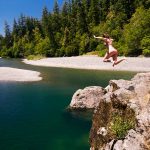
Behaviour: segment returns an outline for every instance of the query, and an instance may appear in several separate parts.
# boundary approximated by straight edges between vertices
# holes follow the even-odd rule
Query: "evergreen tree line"
[[[54,5],[53,11],[51,13],[45,6],[43,9],[41,19],[25,16],[22,13],[17,20],[14,19],[12,30],[6,21],[5,24],[5,36],[0,35],[0,57],[22,58],[27,57],[31,55],[40,55],[48,57],[75,56],[84,54],[88,52],[95,51],[99,51],[100,55],[103,55],[105,48],[103,45],[103,43],[98,40],[93,38],[93,35],[100,36],[104,33],[108,33],[114,40],[114,44],[117,49],[121,55],[132,56],[136,56],[141,55],[150,56],[150,0],[72,0],[64,1],[63,5],[60,10],[57,0],[55,0]]]

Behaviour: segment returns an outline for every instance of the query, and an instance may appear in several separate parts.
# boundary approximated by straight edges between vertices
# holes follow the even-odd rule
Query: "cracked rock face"
[[[93,122],[92,127],[90,133],[90,140],[91,150],[150,150],[150,73],[138,73],[131,81],[121,80],[111,80],[109,84],[106,89],[107,93],[102,97],[100,102],[99,105],[94,112],[93,118]],[[116,112],[125,118],[129,119],[133,117],[133,120],[135,120],[135,126],[128,130],[126,134],[123,138],[119,138],[115,135],[112,132],[110,128],[112,123],[113,116],[112,114],[116,113]]]

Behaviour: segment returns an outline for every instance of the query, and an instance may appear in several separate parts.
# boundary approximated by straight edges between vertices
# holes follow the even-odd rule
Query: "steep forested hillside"
[[[120,55],[136,56],[141,54],[146,56],[150,56],[150,0],[70,0],[63,2],[63,6],[59,7],[56,0],[54,6],[52,13],[45,7],[43,10],[42,15],[40,20],[36,18],[25,16],[22,13],[18,19],[14,19],[13,27],[12,30],[6,21],[5,24],[5,36],[0,36],[0,56],[5,57],[16,57],[14,58],[26,57],[32,55],[41,55],[49,57],[71,56],[80,55],[92,51],[99,51],[102,55],[105,48],[103,45],[103,43],[93,38],[94,34],[98,36],[106,32],[115,40],[114,44],[118,49]]]

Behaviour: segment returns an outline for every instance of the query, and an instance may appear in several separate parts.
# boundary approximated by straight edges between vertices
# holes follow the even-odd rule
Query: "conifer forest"
[[[86,54],[86,53],[96,51],[101,57],[105,52],[105,47],[102,41],[93,38],[93,35],[101,36],[105,33],[109,33],[110,37],[114,39],[114,46],[119,50],[119,55],[130,56],[140,56],[138,55],[150,56],[150,0],[68,0],[64,1],[63,5],[59,7],[57,0],[55,0],[54,3],[53,11],[49,11],[46,6],[43,8],[40,19],[35,18],[30,16],[26,16],[21,13],[19,18],[14,18],[14,21],[12,25],[9,25],[6,19],[4,27],[5,35],[0,35],[0,57],[19,58],[25,58],[31,55],[35,56],[40,55],[46,57],[53,57],[76,56]]]

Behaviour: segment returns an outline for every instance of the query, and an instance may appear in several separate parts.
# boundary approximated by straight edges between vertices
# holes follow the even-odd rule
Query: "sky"
[[[54,2],[56,0],[0,0],[0,34],[4,36],[4,22],[7,21],[10,26],[11,27],[12,27],[13,21],[14,19],[18,20],[19,16],[22,14],[26,16],[30,16],[35,17],[40,19],[42,15],[42,11],[45,5],[47,7],[49,11],[51,11],[53,10]],[[58,0],[58,3],[60,7],[60,9],[62,5],[64,0]]]

